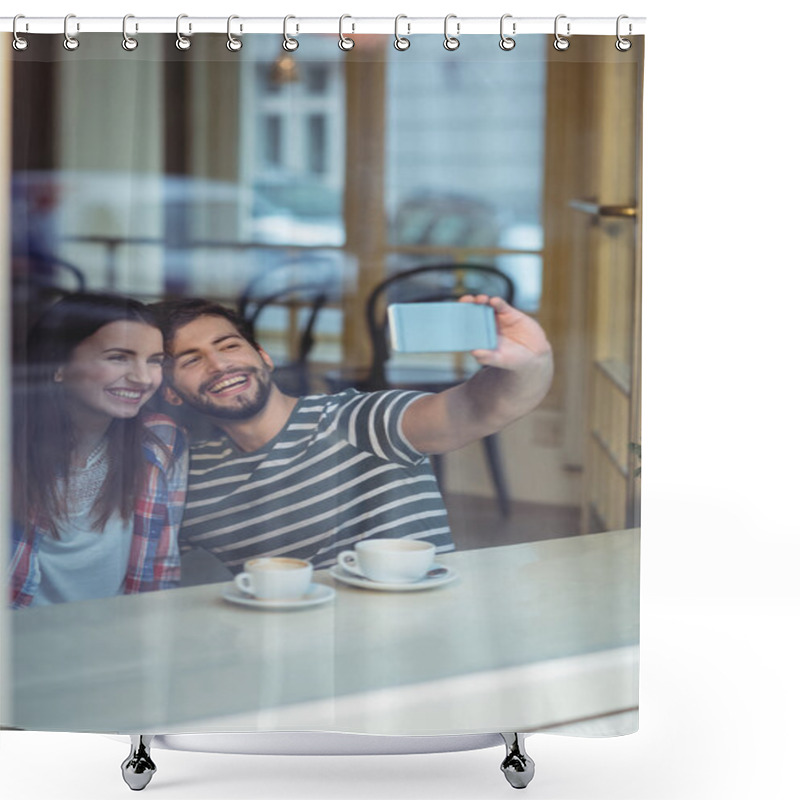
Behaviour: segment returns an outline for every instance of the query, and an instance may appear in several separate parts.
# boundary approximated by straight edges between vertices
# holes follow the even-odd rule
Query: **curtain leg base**
[[[156,771],[156,766],[150,755],[150,745],[153,735],[130,735],[131,743],[131,749],[129,757],[121,764],[122,776],[126,784],[134,791],[141,791],[148,785]]]
[[[506,745],[506,757],[501,764],[501,770],[509,783],[513,788],[522,789],[526,788],[535,775],[535,764],[525,751],[523,735],[518,733],[501,733]]]
[[[149,784],[157,768],[150,755],[150,745],[153,735],[131,735],[131,750],[129,756],[121,765],[122,775],[127,785],[134,791],[141,791]],[[516,733],[502,733],[506,748],[506,757],[501,764],[501,770],[512,788],[525,789],[533,778],[535,771],[535,764],[525,751],[523,735]]]

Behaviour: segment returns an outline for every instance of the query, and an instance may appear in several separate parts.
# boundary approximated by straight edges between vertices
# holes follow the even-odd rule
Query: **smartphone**
[[[463,302],[392,303],[387,309],[391,348],[397,352],[446,352],[469,351],[477,349],[493,349],[498,345],[494,310],[488,305]]]

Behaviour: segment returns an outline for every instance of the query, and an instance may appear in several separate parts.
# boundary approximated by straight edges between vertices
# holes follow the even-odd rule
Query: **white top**
[[[59,528],[59,540],[47,535],[41,538],[39,564],[42,575],[39,589],[30,605],[36,606],[113,596],[121,593],[128,564],[133,533],[133,518],[125,522],[118,513],[112,514],[102,531],[92,530],[91,513],[73,516]]]
[[[107,443],[104,439],[89,457],[85,466],[74,471],[70,477],[66,518],[60,521],[58,527],[59,538],[42,536],[39,551],[40,586],[30,605],[37,606],[114,596],[121,593],[128,565],[133,534],[134,518],[124,521],[118,511],[111,515],[102,530],[93,529],[93,506],[108,472]],[[57,491],[64,492],[64,481],[59,481]]]

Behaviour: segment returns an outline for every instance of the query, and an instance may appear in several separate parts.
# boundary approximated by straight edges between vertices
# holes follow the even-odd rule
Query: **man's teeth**
[[[247,381],[247,376],[236,376],[224,380],[214,384],[210,389],[211,392],[217,393],[234,386],[239,385]]]

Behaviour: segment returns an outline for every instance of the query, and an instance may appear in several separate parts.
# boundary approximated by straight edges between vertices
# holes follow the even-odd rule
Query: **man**
[[[272,360],[248,335],[240,319],[226,308],[198,299],[161,304],[160,313],[168,358],[166,399],[174,405],[186,404],[219,428],[219,436],[193,445],[186,507],[181,532],[182,546],[209,549],[233,572],[240,572],[246,560],[263,555],[288,555],[311,560],[318,569],[334,564],[338,553],[364,538],[411,537],[433,541],[440,553],[453,548],[445,509],[427,455],[452,451],[496,431],[535,408],[548,393],[553,371],[551,348],[540,325],[499,298],[467,296],[461,301],[490,304],[495,311],[499,341],[496,350],[472,352],[484,368],[464,383],[437,394],[397,391],[289,397],[271,380]]]

